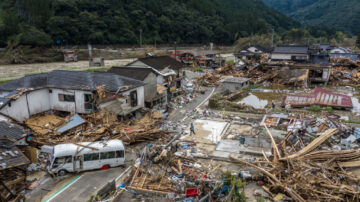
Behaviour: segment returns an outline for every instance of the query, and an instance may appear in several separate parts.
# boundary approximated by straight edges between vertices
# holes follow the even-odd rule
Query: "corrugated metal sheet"
[[[315,88],[314,93],[312,96],[295,95],[286,95],[283,100],[282,105],[283,106],[284,106],[289,103],[292,107],[302,107],[314,105],[327,106],[335,107],[348,108],[353,108],[353,106],[352,101],[350,96],[348,96],[336,93],[320,88]]]

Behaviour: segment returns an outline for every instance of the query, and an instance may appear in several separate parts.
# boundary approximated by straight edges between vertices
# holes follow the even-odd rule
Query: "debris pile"
[[[358,61],[354,61],[348,58],[331,58],[330,61],[333,66],[350,67],[355,68],[360,67],[360,62]]]
[[[53,115],[41,115],[35,116],[26,121],[26,125],[34,131],[34,134],[31,141],[39,145],[53,145],[63,143],[90,142],[97,141],[103,139],[121,139],[125,144],[129,144],[163,138],[170,132],[159,129],[158,126],[162,118],[162,114],[154,112],[155,113],[147,113],[141,120],[134,120],[118,121],[117,117],[111,113],[104,112],[92,113],[94,114],[80,116],[77,114],[64,118]]]
[[[267,160],[250,163],[234,157],[229,157],[235,162],[247,165],[256,169],[265,175],[267,184],[262,187],[272,198],[281,195],[283,200],[308,201],[336,201],[340,200],[351,201],[358,200],[360,192],[359,185],[359,178],[355,175],[345,170],[345,168],[350,167],[359,166],[360,151],[354,150],[338,150],[337,146],[329,150],[329,138],[333,139],[334,135],[341,133],[339,129],[335,128],[331,128],[321,133],[319,137],[314,139],[310,143],[303,147],[296,147],[295,140],[299,137],[290,132],[277,146],[273,140],[273,155],[271,160],[266,156],[263,157]],[[306,142],[305,138],[302,142]],[[272,137],[271,133],[268,134]]]

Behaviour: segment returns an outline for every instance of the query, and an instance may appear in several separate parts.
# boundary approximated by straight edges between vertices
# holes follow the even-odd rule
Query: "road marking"
[[[81,175],[74,177],[71,181],[66,184],[57,191],[51,195],[51,196],[41,202],[48,202],[55,198],[57,196],[73,184],[77,181],[83,176]]]

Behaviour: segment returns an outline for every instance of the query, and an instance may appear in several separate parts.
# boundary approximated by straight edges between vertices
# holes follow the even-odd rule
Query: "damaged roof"
[[[6,139],[11,141],[14,142],[26,136],[27,134],[24,129],[24,128],[20,126],[15,124],[11,124],[4,121],[0,121],[0,139]]]
[[[283,106],[290,103],[291,107],[304,107],[314,105],[326,106],[342,108],[353,108],[352,100],[351,97],[346,95],[335,93],[331,91],[325,89],[319,88],[315,88],[314,91],[313,95],[309,96],[301,95],[288,95],[284,96],[282,103],[282,107]]]
[[[56,70],[52,71],[52,72],[33,75],[29,75],[13,81],[8,82],[4,84],[0,85],[0,91],[9,91],[7,92],[15,91],[21,88],[25,89],[34,88],[32,89],[47,88],[72,89],[75,90],[96,90],[96,86],[104,86],[109,91],[115,92],[120,87],[129,85],[130,89],[145,85],[142,81],[137,80],[112,73],[104,72],[96,72],[76,71]]]
[[[159,71],[161,71],[166,68],[173,69],[177,70],[183,67],[183,64],[175,59],[171,57],[167,56],[150,56],[152,57],[140,58],[137,60],[140,61],[148,66],[153,68]],[[131,63],[127,66],[131,66],[133,63],[137,62],[135,61]]]
[[[145,67],[127,66],[115,66],[108,70],[108,72],[118,74],[116,75],[121,75],[126,77],[142,81],[144,81],[148,75],[152,72],[157,75],[158,73],[151,68],[149,67]]]
[[[292,53],[303,54],[307,54],[309,49],[308,46],[303,46],[289,45],[286,45],[282,46],[277,46],[272,53]]]
[[[5,142],[3,141],[1,141],[0,148],[0,170],[3,170],[11,168],[16,167],[27,164],[31,163],[30,162],[27,158],[17,147],[13,146],[11,146],[11,144],[6,145],[2,144]]]

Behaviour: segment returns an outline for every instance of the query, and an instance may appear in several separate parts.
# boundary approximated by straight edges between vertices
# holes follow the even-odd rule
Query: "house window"
[[[75,102],[75,95],[60,94],[58,94],[59,101],[66,102]]]
[[[130,94],[131,107],[136,107],[137,105],[137,91],[132,91]]]
[[[52,93],[52,91],[53,90],[49,89],[49,93]]]
[[[84,94],[85,110],[92,110],[93,108],[92,102],[93,100],[93,95],[91,94]]]

